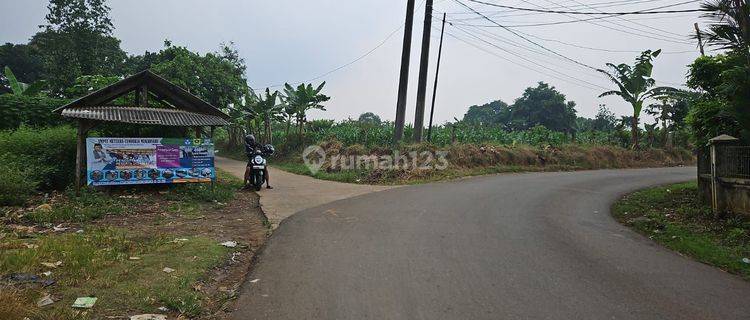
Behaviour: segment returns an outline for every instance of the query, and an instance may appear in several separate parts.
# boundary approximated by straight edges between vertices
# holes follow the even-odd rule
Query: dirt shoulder
[[[164,314],[171,318],[224,319],[254,261],[254,257],[263,246],[270,231],[268,223],[260,209],[258,196],[254,192],[239,191],[239,181],[226,175],[216,188],[217,200],[209,200],[207,186],[190,186],[186,188],[154,188],[145,192],[118,191],[107,194],[96,193],[74,201],[63,195],[52,195],[44,203],[22,208],[4,208],[0,237],[0,319],[127,319],[133,315],[149,313]],[[76,309],[71,307],[76,297],[97,297],[94,308]],[[46,306],[36,306],[47,295],[54,302]]]

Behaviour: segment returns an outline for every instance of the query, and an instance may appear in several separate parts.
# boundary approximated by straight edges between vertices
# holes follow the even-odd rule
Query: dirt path
[[[316,179],[311,177],[293,174],[271,167],[269,173],[273,190],[264,189],[259,192],[261,206],[272,225],[273,229],[277,228],[280,222],[297,212],[331,202],[364,194],[394,188],[390,186],[377,186],[350,184]],[[242,179],[246,166],[245,162],[219,157],[215,157],[216,166]]]

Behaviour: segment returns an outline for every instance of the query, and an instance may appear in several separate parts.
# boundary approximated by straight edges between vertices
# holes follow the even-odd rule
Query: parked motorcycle
[[[259,148],[254,148],[252,152],[248,156],[250,160],[250,174],[247,183],[255,188],[256,191],[260,191],[263,184],[268,179],[267,174],[267,158],[275,152],[274,146],[267,144]]]

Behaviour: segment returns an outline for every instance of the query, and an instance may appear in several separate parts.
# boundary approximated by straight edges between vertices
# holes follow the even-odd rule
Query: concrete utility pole
[[[699,28],[698,23],[694,23],[694,27],[696,32],[696,36],[698,41],[700,52],[702,56],[705,56],[703,43],[702,40],[702,36]]]
[[[446,13],[444,13],[442,23],[440,41],[437,62],[433,92],[431,107],[429,122],[427,137],[427,141],[431,141],[431,135],[433,123],[433,119],[435,106],[436,96],[437,87],[441,60],[443,43],[444,32],[446,20]]]
[[[420,66],[418,84],[417,98],[415,114],[414,129],[413,138],[414,142],[422,142],[422,136],[426,98],[426,90],[429,62],[430,42],[433,2],[433,0],[426,0],[424,25],[423,32]]]
[[[395,145],[403,138],[408,84],[409,68],[411,41],[415,0],[407,0],[407,6],[402,55],[399,84],[394,133],[393,141]]]

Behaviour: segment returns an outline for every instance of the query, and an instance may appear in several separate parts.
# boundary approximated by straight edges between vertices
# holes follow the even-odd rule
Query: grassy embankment
[[[725,219],[715,219],[710,208],[700,201],[696,182],[690,182],[641,190],[626,196],[613,206],[613,215],[619,221],[665,246],[702,262],[741,276],[750,281],[750,259],[750,244],[750,217],[738,215]]]
[[[68,192],[49,196],[36,195],[24,206],[2,207],[0,230],[0,296],[0,319],[82,319],[112,316],[122,317],[142,313],[162,313],[194,317],[215,311],[218,305],[231,298],[231,294],[210,296],[195,287],[207,279],[211,270],[227,261],[230,250],[220,245],[218,239],[208,232],[196,232],[200,225],[207,223],[212,212],[219,210],[234,198],[241,182],[222,172],[213,192],[206,184],[179,185],[174,187],[158,186],[144,186],[137,188],[119,188],[112,192],[88,191],[78,199]],[[70,307],[76,297],[93,296],[99,298],[93,309],[77,310]],[[39,281],[54,280],[55,284],[47,286],[37,283],[21,283],[13,274],[22,274],[39,277]],[[45,307],[37,307],[36,302],[46,294],[50,294],[56,303]],[[175,270],[170,273],[162,271],[166,266]],[[54,225],[67,230],[55,230]]]
[[[394,154],[390,148],[380,147],[366,148],[358,144],[346,146],[334,139],[319,143],[329,156],[323,164],[321,170],[313,173],[304,164],[301,157],[302,151],[293,151],[272,157],[269,163],[273,166],[293,173],[312,176],[321,179],[364,184],[408,184],[451,179],[470,176],[509,172],[569,171],[578,170],[653,167],[685,165],[692,165],[695,159],[689,151],[682,149],[676,149],[669,151],[658,149],[648,149],[635,151],[613,146],[566,144],[559,147],[536,147],[525,145],[457,144],[440,147],[428,144],[406,145],[399,149],[402,155],[411,152],[429,152],[447,151],[448,167],[442,170],[434,169],[381,169],[373,167],[344,169],[331,164],[329,155],[339,155],[346,157],[361,155],[389,156]],[[219,155],[244,161],[246,159],[240,148],[225,148]]]

